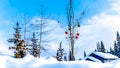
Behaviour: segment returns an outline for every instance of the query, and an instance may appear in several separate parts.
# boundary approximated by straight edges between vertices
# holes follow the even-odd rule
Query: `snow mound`
[[[103,63],[105,64],[101,63],[97,63],[88,61],[81,60],[83,61],[70,61],[72,62],[67,61],[59,62],[54,58],[51,57],[47,59],[40,57],[42,58],[34,58],[33,56],[29,55],[28,55],[25,57],[21,59],[17,59],[10,56],[6,56],[0,55],[0,60],[3,62],[0,62],[0,66],[2,66],[0,68],[111,68],[114,66],[108,63]]]
[[[0,64],[0,68],[119,68],[120,62],[120,60],[119,59],[114,61],[115,62],[107,63],[100,63],[88,61],[83,60],[71,61],[64,61],[60,62],[56,60],[56,59],[52,57],[46,58],[40,57],[42,58],[35,58],[31,55],[27,54],[29,55],[27,55],[23,58],[21,58],[17,59],[12,56],[13,55],[7,55],[9,54],[5,53],[0,52],[0,61],[1,59]]]

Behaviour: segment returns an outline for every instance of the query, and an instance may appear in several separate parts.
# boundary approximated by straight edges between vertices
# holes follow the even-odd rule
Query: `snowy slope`
[[[82,61],[78,60],[69,62],[70,61],[64,62],[66,61],[62,62],[58,62],[55,58],[51,57],[47,58],[40,57],[42,58],[35,58],[32,56],[28,54],[28,55],[21,59],[17,59],[13,57],[13,53],[9,50],[8,49],[7,47],[0,45],[1,49],[0,50],[0,68],[119,68],[120,62],[120,60],[118,60],[108,63],[103,63],[93,62],[81,60]]]
[[[25,56],[25,57],[21,59],[17,59],[13,57],[13,53],[5,47],[4,46],[0,46],[2,47],[0,50],[0,68],[119,68],[120,60],[118,60],[108,63],[103,63],[93,62],[81,60],[82,61],[78,60],[69,62],[70,61],[64,62],[66,61],[62,62],[58,62],[55,58],[51,57],[47,58],[40,57],[42,58],[34,58],[33,56],[29,55],[29,54]]]
[[[75,61],[67,62],[69,61],[65,62],[66,61],[62,62],[58,62],[55,58],[50,57],[52,58],[46,58],[48,59],[44,58],[34,58],[33,56],[29,55],[28,55],[25,57],[21,59],[16,59],[11,56],[5,55],[0,55],[0,61],[1,59],[0,64],[0,68],[119,68],[120,60],[117,60],[113,62],[109,63],[101,63],[86,61],[83,60],[79,61]]]

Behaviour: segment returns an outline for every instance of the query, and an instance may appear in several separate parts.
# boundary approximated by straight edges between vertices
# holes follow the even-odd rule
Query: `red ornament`
[[[78,39],[78,36],[74,37],[77,39]]]
[[[78,36],[81,34],[77,33],[77,37]]]
[[[67,30],[65,33],[66,34],[68,34]]]

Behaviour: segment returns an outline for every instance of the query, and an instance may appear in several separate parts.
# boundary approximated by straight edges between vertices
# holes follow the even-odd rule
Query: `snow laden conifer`
[[[84,57],[86,57],[86,52],[84,50]]]
[[[120,36],[118,31],[117,33],[116,42],[115,40],[114,45],[113,54],[119,57],[120,59]],[[110,52],[111,54],[111,51]]]
[[[60,44],[56,54],[56,59],[59,61],[64,61],[62,60],[67,61],[67,59],[65,55],[64,57],[65,52],[64,54],[64,49],[62,47],[62,42],[60,42]]]
[[[120,57],[120,36],[118,31],[117,33],[117,37],[116,46],[114,46],[115,52],[114,50],[115,54],[116,55],[119,57]]]
[[[114,52],[112,48],[110,46],[110,52],[107,53],[114,54]]]
[[[113,54],[117,56],[119,55],[117,54],[119,50],[118,51],[118,47],[116,41],[114,43],[114,53]]]
[[[33,37],[31,41],[32,41],[32,45],[30,46],[32,46],[31,53],[34,57],[39,57],[39,45],[37,43],[37,39],[35,37],[35,33],[33,33]]]
[[[10,48],[8,49],[13,49],[14,51],[14,57],[17,58],[22,58],[26,55],[26,51],[27,49],[25,43],[26,42],[22,39],[21,38],[20,31],[21,27],[20,29],[19,24],[17,21],[16,26],[14,29],[15,30],[14,37],[15,38],[11,38],[7,41],[9,42],[13,42],[15,46],[8,47]]]
[[[97,46],[97,50],[96,51],[100,52],[101,51],[100,44],[98,41]]]
[[[96,50],[97,52],[101,52],[105,53],[106,51],[105,50],[107,49],[105,49],[103,41],[99,42],[97,44],[97,49]]]
[[[118,31],[116,35],[117,36],[116,39],[116,41],[114,41],[114,47],[112,51],[112,48],[110,48],[109,53],[110,53],[119,57],[120,59],[120,36]]]
[[[101,52],[105,53],[105,48],[103,42],[101,40]]]

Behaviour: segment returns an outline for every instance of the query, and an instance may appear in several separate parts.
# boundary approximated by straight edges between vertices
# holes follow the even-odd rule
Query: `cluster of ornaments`
[[[78,39],[80,35],[80,34],[81,33],[77,32],[74,37],[76,39]],[[68,31],[65,31],[65,35],[68,35],[66,36],[71,35],[72,35],[71,33],[70,35]],[[77,27],[80,28],[80,24],[78,24]],[[67,30],[72,30],[70,28]],[[67,37],[66,38],[67,40]]]
[[[75,38],[76,39],[78,39],[80,35],[80,33],[76,33]],[[68,35],[69,34],[66,30],[65,34]],[[71,35],[71,34],[70,33],[70,35]],[[66,38],[67,38],[67,37],[66,36]]]

